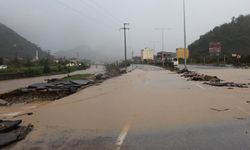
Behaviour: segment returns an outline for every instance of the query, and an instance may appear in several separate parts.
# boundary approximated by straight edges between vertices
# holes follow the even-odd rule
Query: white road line
[[[206,89],[204,87],[198,84],[195,84],[196,86],[202,89]]]
[[[116,141],[116,145],[115,143],[116,147],[116,150],[120,150],[123,143],[126,137],[128,132],[131,125],[131,121],[128,121],[123,128],[121,132]]]

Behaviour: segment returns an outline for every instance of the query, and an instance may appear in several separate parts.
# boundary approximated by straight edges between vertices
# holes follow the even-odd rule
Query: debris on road
[[[181,76],[185,78],[188,78],[188,80],[197,81],[208,81],[219,82],[222,80],[220,79],[216,76],[212,76],[201,74],[195,72],[189,71],[186,72],[184,72]]]
[[[188,81],[205,81],[204,84],[211,85],[211,86],[224,87],[229,87],[229,89],[232,89],[233,87],[244,88],[249,88],[248,84],[239,83],[229,82],[223,82],[223,80],[222,80],[216,76],[212,76],[198,73],[184,69],[182,70],[181,70],[176,73],[181,74],[182,74],[181,77],[187,78]]]
[[[114,76],[116,76],[116,74],[111,75],[106,73],[104,74],[99,73],[99,74],[94,75],[90,74],[84,75],[86,74],[81,74],[75,75],[60,79],[56,78],[48,79],[44,80],[47,82],[31,84],[27,87],[15,90],[7,93],[1,94],[0,95],[0,106],[4,106],[11,105],[17,103],[28,103],[36,101],[52,101],[57,100],[75,93],[80,90],[86,88],[95,84],[97,85],[105,80],[106,80]]]
[[[6,100],[0,99],[0,106],[7,106],[8,104],[8,102],[4,101]]]
[[[13,118],[16,118],[21,116],[28,115],[29,116],[34,114],[31,112],[27,112],[29,113],[24,113],[13,116]]]
[[[210,108],[210,110],[216,111],[219,112],[223,112],[231,110],[229,108],[223,109]]]
[[[0,120],[0,133],[2,133],[10,131],[17,128],[19,125],[20,124],[22,123],[22,120],[18,120],[12,121],[8,120],[2,121],[4,120]]]
[[[183,70],[176,69],[178,70],[177,73],[180,74],[187,73],[188,72],[192,72],[187,69],[181,69]]]
[[[241,117],[237,117],[234,119],[241,120],[246,120],[248,118]]]
[[[52,80],[48,80],[47,83],[38,83],[30,85],[28,87],[16,90],[13,91],[8,93],[2,94],[1,93],[0,98],[10,104],[19,103],[29,103],[35,101],[50,101],[57,100],[77,92],[79,90],[87,87],[94,84],[94,81],[88,80],[64,80],[60,79],[54,80],[56,79]]]
[[[33,125],[29,124],[26,126],[19,126],[22,122],[22,120],[16,120],[12,121],[8,120],[0,120],[0,148],[2,148],[11,144],[19,141],[25,139],[26,136],[32,131],[33,127]]]
[[[233,88],[231,87],[245,88],[249,88],[248,85],[241,83],[227,82],[215,82],[211,81],[209,82],[204,82],[204,84],[210,85],[213,86],[222,87],[226,87]]]

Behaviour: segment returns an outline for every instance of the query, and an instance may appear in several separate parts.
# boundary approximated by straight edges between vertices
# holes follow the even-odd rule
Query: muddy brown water
[[[238,122],[237,118],[249,118],[250,114],[250,106],[246,102],[250,97],[250,89],[237,89],[229,90],[226,88],[218,88],[205,85],[199,82],[187,81],[178,75],[156,67],[139,65],[137,69],[132,72],[119,77],[108,80],[98,86],[91,87],[57,101],[48,103],[41,105],[37,103],[26,105],[15,105],[8,108],[1,109],[1,116],[16,112],[24,112],[31,111],[35,113],[31,116],[24,116],[20,117],[26,123],[30,123],[34,124],[34,130],[25,140],[18,143],[10,149],[68,149],[72,148],[79,149],[110,149],[115,147],[116,141],[124,127],[129,123],[128,135],[124,145],[126,148],[126,141],[131,141],[134,133],[157,133],[162,130],[176,130],[186,128],[201,127],[228,121]],[[210,109],[211,107],[219,110],[230,109],[227,111],[218,112]],[[154,139],[151,139],[153,144]]]

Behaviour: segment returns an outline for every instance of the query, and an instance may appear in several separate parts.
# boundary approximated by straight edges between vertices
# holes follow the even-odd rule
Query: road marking
[[[116,145],[115,143],[116,147],[116,150],[120,150],[123,143],[128,133],[129,129],[131,125],[131,121],[128,121],[123,128],[121,132],[116,141]]]
[[[198,84],[195,84],[196,86],[202,89],[206,89],[204,87]]]
[[[250,112],[247,111],[241,107],[238,106],[237,109],[238,109],[242,112],[248,115],[249,116],[250,116]]]

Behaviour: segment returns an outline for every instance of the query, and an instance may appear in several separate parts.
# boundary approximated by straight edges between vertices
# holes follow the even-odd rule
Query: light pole
[[[186,68],[183,68],[187,70],[187,60],[186,51],[187,47],[186,40],[186,11],[185,0],[183,0],[183,17],[184,21],[183,19],[184,23],[184,67]]]
[[[154,30],[157,30],[161,31],[162,35],[161,34],[162,38],[162,51],[166,50],[165,49],[165,32],[166,30],[170,30],[172,28],[157,28]]]

